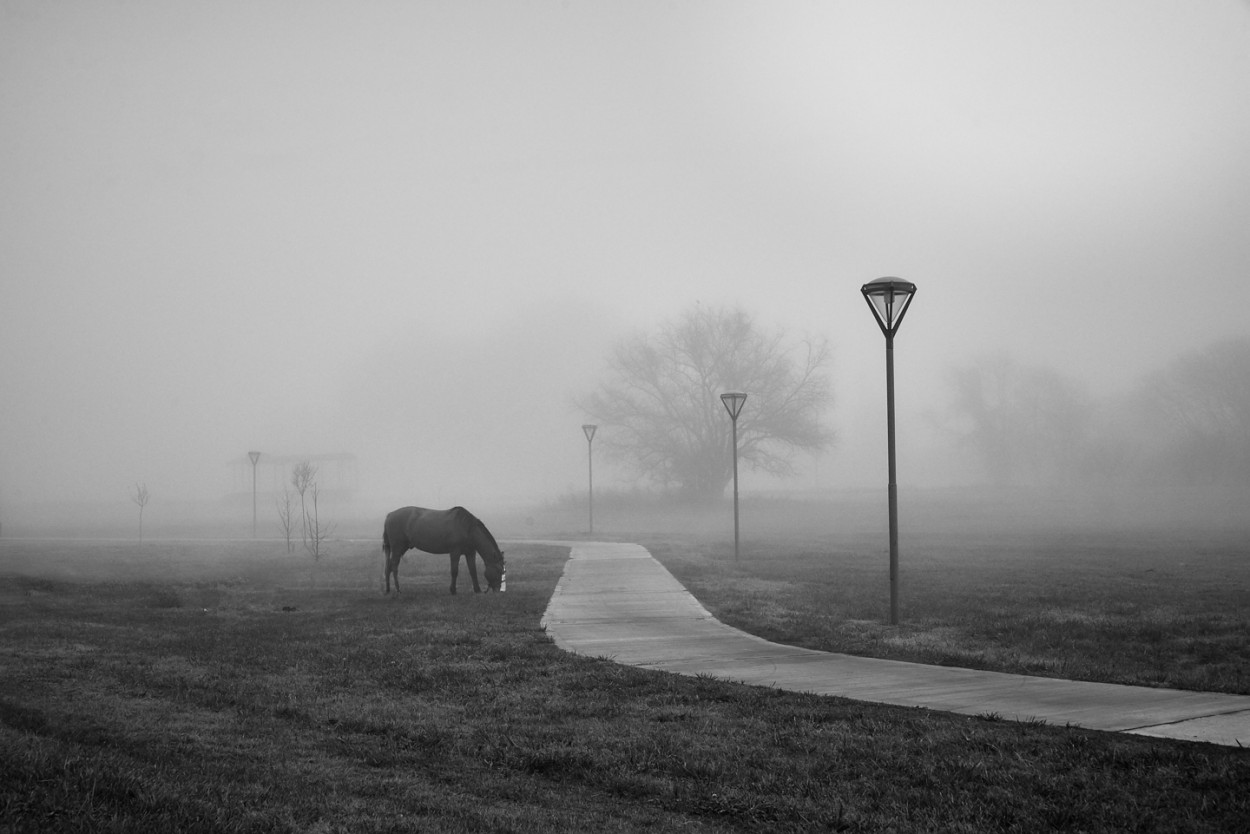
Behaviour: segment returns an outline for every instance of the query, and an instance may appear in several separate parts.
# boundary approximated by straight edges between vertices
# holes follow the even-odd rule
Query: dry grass
[[[1036,530],[1025,533],[1005,530],[977,535],[916,532],[901,553],[901,625],[888,627],[888,555],[879,538],[851,537],[745,543],[740,563],[732,563],[732,544],[674,538],[646,542],[653,552],[720,619],[769,639],[817,649],[938,664],[1119,683],[1250,694],[1250,547],[1244,534],[1222,530],[1085,532]]]
[[[405,560],[405,595],[382,598],[377,546],[340,544],[326,555],[315,583],[303,560],[264,546],[234,544],[44,545],[0,543],[0,831],[606,831],[1235,831],[1250,814],[1250,757],[1239,750],[909,710],[668,675],[568,655],[555,648],[537,624],[564,562],[561,548],[510,549],[507,595],[447,595],[445,559]],[[789,593],[786,582],[762,576],[754,593]]]

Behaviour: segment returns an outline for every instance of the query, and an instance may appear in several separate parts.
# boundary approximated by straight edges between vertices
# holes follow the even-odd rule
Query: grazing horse
[[[465,508],[459,506],[446,510],[434,510],[410,506],[398,509],[388,514],[385,521],[383,535],[384,572],[386,585],[386,594],[390,592],[391,576],[395,578],[395,591],[399,591],[398,568],[401,557],[411,548],[434,554],[449,554],[451,574],[450,593],[455,594],[461,554],[465,556],[475,594],[480,591],[474,555],[482,556],[489,590],[504,590],[506,568],[504,555],[493,536],[482,522]]]

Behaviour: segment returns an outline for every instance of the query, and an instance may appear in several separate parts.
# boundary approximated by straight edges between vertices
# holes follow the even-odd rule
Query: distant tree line
[[[1177,359],[1143,378],[1127,396],[1100,396],[1059,370],[1020,363],[1005,353],[984,355],[949,370],[946,404],[932,415],[938,428],[982,468],[986,479],[997,486],[1135,483],[1250,486],[1250,338],[1224,340]],[[831,446],[835,436],[823,420],[834,393],[827,372],[829,349],[826,341],[792,339],[782,330],[765,330],[743,309],[696,306],[677,318],[617,342],[610,354],[602,383],[576,402],[601,429],[595,447],[678,498],[699,502],[720,498],[732,476],[731,423],[719,400],[724,391],[745,391],[749,397],[738,421],[738,459],[743,466],[781,476],[791,473],[796,452],[819,452]]]
[[[937,421],[982,467],[988,479],[997,485],[1125,481],[1193,486],[1215,485],[1250,486],[1250,338],[1222,340],[1200,350],[1184,355],[1144,377],[1125,397],[1098,398],[1077,381],[1053,369],[1020,364],[1005,354],[987,355],[951,370],[949,378],[950,402]]]

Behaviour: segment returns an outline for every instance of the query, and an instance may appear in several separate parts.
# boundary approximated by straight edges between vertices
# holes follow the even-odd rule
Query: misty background
[[[916,489],[993,484],[996,476],[959,437],[967,417],[951,410],[961,368],[1012,367],[1058,376],[1102,427],[1118,425],[1154,374],[1250,335],[1250,5],[1241,0],[1018,3],[461,2],[44,3],[0,0],[0,521],[8,531],[72,505],[131,524],[135,483],[151,491],[145,524],[187,513],[234,513],[251,502],[250,450],[262,451],[259,488],[281,488],[280,462],[317,457],[326,479],[352,496],[349,512],[371,518],[403,504],[515,507],[584,491],[587,448],[575,399],[598,384],[611,345],[699,304],[741,306],[766,325],[830,340],[835,446],[784,483],[743,471],[743,490],[881,490],[885,480],[884,341],[858,290],[870,279],[896,274],[919,287],[895,346],[900,485]],[[597,489],[634,488],[627,469],[596,459]]]

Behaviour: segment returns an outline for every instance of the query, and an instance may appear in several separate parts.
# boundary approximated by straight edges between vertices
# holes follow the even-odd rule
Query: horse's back
[[[408,531],[413,520],[429,510],[409,505],[389,512],[384,521],[383,542],[387,548],[401,552],[412,547]]]
[[[413,515],[419,515],[429,511],[423,508],[412,506],[407,506],[395,510],[387,514],[385,521],[385,529],[392,529],[407,522]]]
[[[464,544],[477,519],[461,506],[441,511],[411,506],[398,509],[388,514],[384,526],[384,539],[388,540],[393,550],[417,549],[430,553],[447,553]]]

